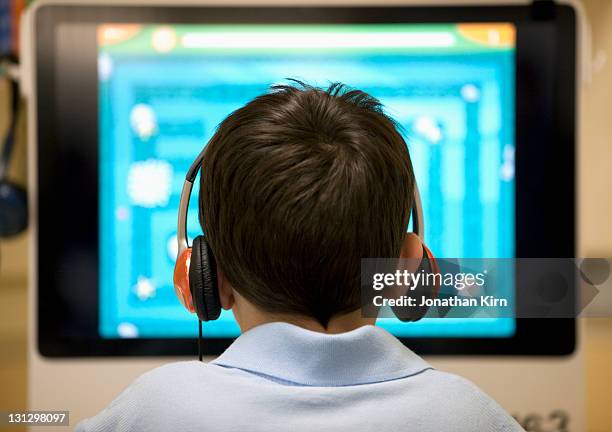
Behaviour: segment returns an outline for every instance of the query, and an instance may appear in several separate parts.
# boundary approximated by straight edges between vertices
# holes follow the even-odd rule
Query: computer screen
[[[424,205],[425,241],[436,256],[450,258],[506,258],[515,256],[515,26],[511,23],[400,24],[151,24],[107,23],[97,25],[99,206],[99,331],[101,338],[191,338],[197,334],[195,316],[188,313],[175,298],[172,277],[177,250],[177,211],[182,184],[188,167],[213,134],[217,125],[230,113],[277,84],[294,78],[323,88],[336,81],[365,91],[382,101],[387,113],[399,123],[409,150]],[[425,319],[415,323],[404,323],[387,317],[376,323],[399,337],[502,338],[514,336],[515,320],[509,318],[467,319]],[[224,311],[218,321],[206,323],[205,332],[207,338],[233,338],[240,332],[231,312]],[[200,234],[196,183],[189,209],[188,232],[190,239]]]

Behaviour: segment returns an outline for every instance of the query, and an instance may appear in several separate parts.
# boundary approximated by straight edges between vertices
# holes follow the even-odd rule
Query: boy
[[[465,379],[436,370],[360,312],[360,258],[365,257],[422,258],[422,244],[417,236],[406,233],[414,191],[414,178],[407,148],[393,121],[384,114],[378,101],[359,90],[348,90],[337,84],[325,90],[300,85],[278,86],[236,111],[221,123],[204,154],[199,201],[200,222],[217,264],[217,286],[221,307],[232,310],[243,334],[213,363],[185,362],[169,364],[141,376],[101,413],[77,426],[78,431],[400,431],[516,431],[523,430],[500,406]]]

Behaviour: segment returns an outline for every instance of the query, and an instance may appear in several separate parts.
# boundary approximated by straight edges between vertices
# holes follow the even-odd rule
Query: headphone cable
[[[7,79],[9,84],[10,98],[9,122],[4,139],[2,150],[0,154],[0,181],[2,181],[6,178],[10,159],[13,151],[16,126],[20,95],[19,92],[19,83],[17,77],[13,76],[10,71],[5,73]],[[0,66],[4,69],[9,69],[9,65],[15,65],[15,59],[9,56],[9,57],[0,58]]]
[[[198,342],[198,351],[199,361],[201,362],[203,361],[202,348],[202,321],[198,319],[198,327],[199,331]]]

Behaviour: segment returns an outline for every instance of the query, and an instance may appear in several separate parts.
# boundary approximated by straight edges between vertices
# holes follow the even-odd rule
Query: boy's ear
[[[421,240],[415,233],[410,232],[406,234],[400,253],[400,259],[421,259],[423,256],[423,244]]]
[[[220,268],[217,268],[217,282],[221,307],[225,310],[229,310],[233,307],[235,300],[233,289],[231,285],[227,280],[223,272]]]

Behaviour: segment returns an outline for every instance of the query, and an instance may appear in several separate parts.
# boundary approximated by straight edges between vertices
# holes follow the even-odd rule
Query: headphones
[[[217,283],[217,268],[215,259],[211,249],[205,237],[201,234],[195,238],[191,247],[189,247],[187,237],[187,215],[189,202],[193,184],[202,164],[205,150],[202,150],[187,172],[186,178],[181,193],[178,216],[178,252],[174,272],[174,284],[176,295],[184,307],[190,312],[196,314],[200,322],[215,320],[220,316],[221,308]],[[413,232],[423,241],[424,226],[423,213],[418,187],[415,181],[413,206],[411,212]],[[406,322],[420,320],[427,311],[428,307],[413,307],[409,308],[393,308],[398,319]],[[439,272],[436,260],[431,252],[423,243],[423,256],[417,271],[426,273]],[[411,295],[433,297],[437,296],[440,286],[433,286],[416,285],[412,291]]]
[[[0,157],[0,237],[9,237],[17,234],[23,231],[27,225],[27,201],[25,189],[9,181],[7,178],[8,167],[13,150],[18,106],[19,102],[19,87],[17,81],[11,78],[9,79],[11,91],[11,118]]]
[[[191,193],[196,176],[201,167],[204,156],[204,148],[188,170],[181,194],[178,215],[178,228],[177,232],[178,252],[173,276],[176,295],[183,306],[191,313],[195,313],[200,321],[208,321],[215,320],[220,316],[221,308],[217,283],[217,273],[216,262],[206,238],[202,234],[195,238],[191,247],[189,247],[187,237],[187,219],[188,207]]]

